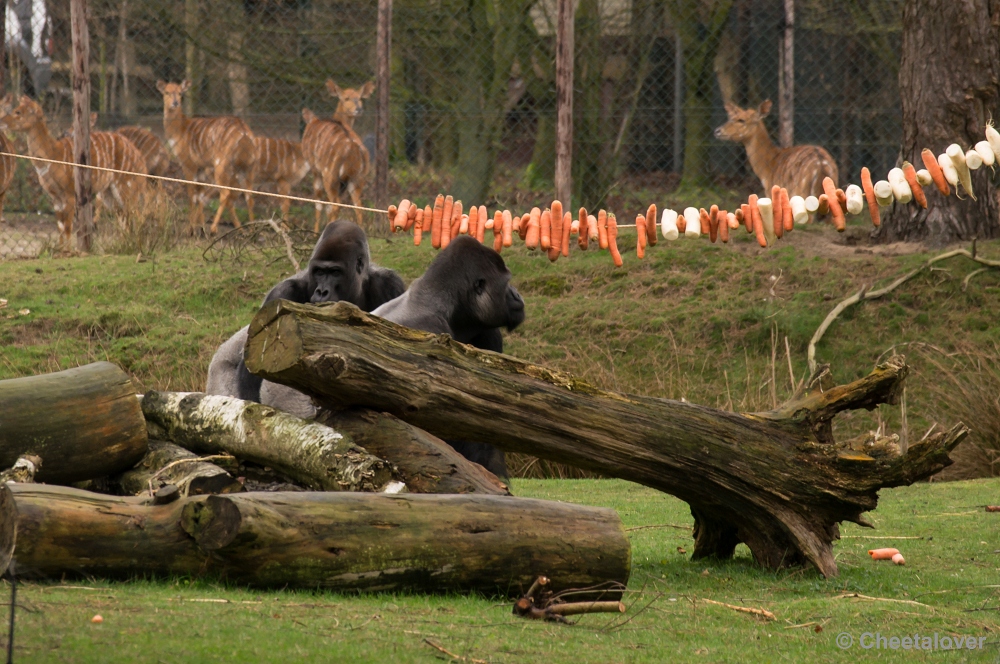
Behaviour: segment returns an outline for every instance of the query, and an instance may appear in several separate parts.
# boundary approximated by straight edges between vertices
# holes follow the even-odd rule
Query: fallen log
[[[228,453],[240,459],[271,468],[293,480],[313,489],[328,491],[380,491],[387,483],[401,479],[392,464],[369,453],[341,434],[323,425],[298,418],[268,406],[224,396],[190,393],[149,391],[142,399],[142,411],[148,420],[159,426],[168,440],[198,454]]]
[[[951,464],[947,453],[969,433],[964,424],[921,440],[902,453],[894,437],[871,435],[833,442],[830,422],[839,411],[895,402],[908,370],[901,356],[877,366],[869,377],[829,390],[821,390],[820,374],[788,403],[769,413],[739,414],[678,401],[604,391],[565,373],[455,342],[448,337],[404,328],[343,303],[320,307],[277,301],[266,304],[251,322],[245,356],[250,372],[303,391],[328,407],[362,406],[382,409],[435,435],[479,441],[645,484],[687,501],[695,518],[695,557],[731,557],[738,542],[746,543],[759,563],[771,569],[810,561],[826,577],[838,573],[831,549],[842,520],[869,526],[862,514],[876,508],[879,488],[911,484]]]
[[[149,444],[149,451],[134,468],[112,479],[112,483],[125,495],[151,494],[161,487],[174,484],[180,492],[180,496],[214,494],[224,494],[244,491],[243,485],[226,470],[179,446],[165,441],[151,440]]]
[[[480,465],[469,461],[444,441],[387,413],[364,409],[350,409],[341,411],[320,410],[318,421],[345,435],[370,453],[393,462],[399,471],[401,479],[411,493],[477,493],[491,495],[509,495],[509,489],[501,480]]]
[[[147,451],[146,429],[135,388],[128,376],[119,367],[107,362],[99,362],[72,369],[41,375],[0,381],[0,468],[9,468],[24,454],[40,456],[45,462],[35,478],[38,482],[67,483],[115,474],[131,468]]]
[[[628,582],[631,549],[620,520],[613,510],[531,499],[473,495],[396,495],[337,492],[286,493],[278,492],[239,493],[222,496],[189,496],[161,506],[137,497],[116,497],[69,488],[40,485],[8,485],[17,509],[5,511],[0,494],[0,528],[11,530],[17,522],[17,567],[19,576],[58,578],[65,574],[126,578],[139,574],[207,575],[251,586],[323,588],[338,591],[411,592],[477,592],[515,597],[541,572],[552,577],[560,589]]]
[[[0,472],[0,484],[5,484],[10,482],[21,483],[33,483],[35,476],[42,466],[42,459],[36,455],[28,454],[18,458],[11,468]]]

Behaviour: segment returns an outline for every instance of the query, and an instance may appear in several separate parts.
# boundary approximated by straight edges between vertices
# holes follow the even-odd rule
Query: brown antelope
[[[761,182],[766,196],[770,196],[771,186],[776,185],[787,188],[790,196],[818,196],[823,193],[822,181],[828,175],[836,185],[838,181],[838,166],[828,151],[817,145],[802,145],[785,148],[778,147],[772,142],[763,121],[773,106],[770,100],[766,100],[757,108],[743,109],[729,102],[724,105],[730,120],[714,130],[718,139],[743,143],[752,169]]]
[[[72,162],[72,137],[57,139],[53,137],[46,123],[41,105],[23,95],[18,104],[0,119],[0,129],[26,132],[28,156]],[[65,246],[71,246],[76,201],[72,166],[32,161],[41,185],[51,198]],[[142,174],[146,174],[145,161],[132,143],[123,137],[112,133],[95,131],[90,133],[90,165]],[[139,175],[114,174],[106,171],[92,170],[91,191],[100,203],[105,191],[110,192],[118,204],[124,207],[145,190],[145,179]]]
[[[0,152],[6,153],[0,157],[0,222],[3,222],[3,207],[6,194],[13,180],[14,175],[16,171],[16,158],[10,155],[15,153],[14,147],[3,132],[0,130]],[[4,115],[10,110],[11,104],[11,98],[8,94],[0,102],[0,115]]]
[[[353,122],[363,109],[363,101],[374,92],[374,81],[369,81],[359,89],[342,89],[331,79],[327,79],[326,86],[331,95],[338,98],[337,109],[331,120],[320,119],[308,109],[303,109],[303,118],[306,124],[302,139],[303,154],[311,167],[314,179],[313,189],[315,198],[321,198],[324,191],[331,205],[326,206],[328,222],[333,219],[343,191],[348,193],[354,205],[360,205],[363,190],[369,167],[369,153],[353,129]],[[321,206],[317,203],[315,215],[315,232],[319,233]],[[355,210],[356,221],[360,224],[362,219],[361,210]]]
[[[164,176],[169,169],[170,157],[163,144],[157,136],[147,128],[138,126],[123,126],[114,131],[131,141],[143,156],[148,173],[154,175]]]
[[[310,166],[304,157],[301,143],[283,139],[255,136],[255,168],[253,178],[254,184],[274,183],[279,194],[288,195],[291,191],[309,172]],[[280,205],[283,218],[288,218],[290,200],[282,199]]]
[[[181,109],[181,98],[191,85],[187,80],[178,83],[169,83],[157,80],[157,88],[163,96],[164,110],[164,127],[168,145],[179,161],[186,179],[195,180],[201,173],[212,172],[216,184],[228,187],[237,185],[245,189],[252,189],[255,151],[252,131],[244,121],[236,117],[188,118]],[[209,196],[206,188],[187,185],[191,201],[190,222],[191,230],[204,224],[203,205]],[[226,210],[230,211],[234,226],[241,226],[235,210],[233,191],[221,188],[219,206],[210,229],[211,234],[215,234],[222,216]],[[253,220],[253,197],[251,193],[245,193],[250,219]]]

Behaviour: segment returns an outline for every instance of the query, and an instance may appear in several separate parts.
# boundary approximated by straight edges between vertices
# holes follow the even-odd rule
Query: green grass
[[[435,662],[441,654],[423,642],[427,638],[455,654],[492,662],[662,662],[666,661],[843,662],[851,658],[874,659],[875,651],[861,649],[857,642],[863,632],[902,636],[916,633],[986,637],[986,651],[953,652],[883,651],[878,655],[887,661],[997,662],[1000,609],[1000,515],[985,513],[980,505],[997,500],[1000,480],[932,484],[886,491],[874,518],[878,528],[874,533],[849,525],[834,550],[842,574],[826,581],[811,570],[768,572],[756,567],[742,545],[733,562],[692,562],[677,548],[691,549],[690,515],[684,502],[643,487],[617,480],[517,480],[512,488],[519,495],[614,507],[630,530],[634,571],[626,598],[627,614],[584,616],[575,627],[534,622],[512,617],[509,603],[483,597],[374,595],[348,596],[306,591],[260,591],[184,579],[111,583],[93,580],[22,584],[18,590],[17,651],[22,662]],[[697,601],[699,597],[772,611],[778,620],[770,622]],[[892,545],[905,552],[906,567],[868,560],[867,548]],[[834,643],[840,632],[852,633],[856,645],[845,654]],[[857,538],[868,534],[924,538],[892,541]],[[840,597],[851,593],[898,602]],[[99,626],[89,621],[96,613],[105,619]]]

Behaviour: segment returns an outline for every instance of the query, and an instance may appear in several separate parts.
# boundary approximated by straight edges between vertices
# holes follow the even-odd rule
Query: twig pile
[[[517,600],[513,607],[513,614],[530,619],[550,621],[570,624],[565,616],[593,613],[624,613],[626,609],[621,601],[598,601],[566,602],[563,598],[581,592],[593,594],[594,588],[568,590],[555,594],[545,589],[551,580],[544,576],[538,576],[526,594]]]

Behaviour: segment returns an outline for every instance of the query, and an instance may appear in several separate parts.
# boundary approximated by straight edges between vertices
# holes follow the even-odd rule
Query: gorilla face
[[[364,285],[369,269],[369,252],[366,238],[362,229],[351,221],[339,220],[327,225],[315,248],[307,269],[309,301],[313,303],[325,302],[348,301],[360,307],[364,305]]]
[[[481,329],[505,327],[512,331],[525,320],[524,301],[514,286],[510,284],[511,274],[499,254],[469,237],[461,236],[452,242],[455,253],[460,254],[460,270],[452,273],[452,278],[457,278],[460,285],[458,290],[459,304],[453,314],[452,326],[456,329]]]

